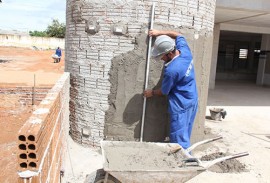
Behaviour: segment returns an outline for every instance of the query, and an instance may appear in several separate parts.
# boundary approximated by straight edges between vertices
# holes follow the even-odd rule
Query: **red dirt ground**
[[[34,74],[35,76],[35,86],[53,86],[54,84],[64,71],[64,58],[62,58],[60,63],[53,63],[51,56],[54,52],[54,50],[43,50],[45,51],[27,49],[27,48],[4,47],[0,47],[0,88],[12,86],[33,86],[34,80]],[[33,110],[34,106],[26,106],[19,103],[19,99],[17,95],[8,94],[0,94],[0,127],[2,130],[0,134],[0,169],[1,167],[0,176],[0,183],[14,183],[18,181],[17,170],[17,132],[30,116]]]

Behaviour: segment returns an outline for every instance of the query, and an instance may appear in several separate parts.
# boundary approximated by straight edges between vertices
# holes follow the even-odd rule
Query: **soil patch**
[[[36,86],[47,86],[52,87],[54,84],[64,71],[64,57],[60,63],[53,63],[51,56],[54,52],[54,50],[33,50],[25,48],[7,47],[0,47],[0,87],[3,88],[22,86],[22,87],[29,86],[33,86],[33,78],[35,73],[36,79]],[[17,137],[18,131],[31,115],[35,107],[31,105],[26,105],[21,102],[19,95],[8,93],[10,94],[2,93],[0,95],[0,127],[2,130],[0,134],[0,158],[1,156],[0,166],[1,170],[0,175],[0,183],[9,183],[18,182],[17,167]]]

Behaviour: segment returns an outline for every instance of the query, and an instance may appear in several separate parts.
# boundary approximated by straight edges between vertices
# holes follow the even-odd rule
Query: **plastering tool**
[[[147,57],[146,70],[145,85],[144,90],[146,90],[148,86],[149,70],[149,64],[151,53],[152,37],[153,36],[149,37],[148,48]],[[146,97],[144,97],[143,108],[141,128],[140,141],[141,143],[143,140],[144,123],[145,118],[146,104]],[[155,10],[155,3],[153,3],[152,6],[151,19],[150,26],[150,30],[153,29],[154,18]]]

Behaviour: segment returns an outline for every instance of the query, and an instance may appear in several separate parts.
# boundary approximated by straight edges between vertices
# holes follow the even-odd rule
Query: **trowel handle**
[[[240,153],[236,154],[230,156],[233,156],[229,159],[239,158],[240,157],[247,156],[250,154],[247,152],[241,152],[243,153]]]
[[[215,164],[223,161],[237,158],[249,155],[249,153],[247,152],[242,152],[244,153],[240,153],[236,154],[223,157],[218,158],[209,162],[203,163],[202,164],[203,167],[207,169],[208,168],[214,165]]]
[[[187,151],[188,153],[200,145],[215,141],[224,138],[221,136],[217,136],[219,137],[204,140],[196,143],[194,144],[190,147],[186,149],[186,153]]]

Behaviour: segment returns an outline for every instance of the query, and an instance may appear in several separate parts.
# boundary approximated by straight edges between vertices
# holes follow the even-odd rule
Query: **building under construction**
[[[60,182],[62,174],[61,167],[66,146],[63,134],[70,134],[73,140],[87,147],[100,147],[100,140],[135,141],[140,138],[143,100],[142,94],[145,83],[145,74],[147,51],[147,34],[151,17],[151,6],[155,3],[154,23],[153,28],[158,29],[179,31],[186,37],[194,57],[194,61],[199,98],[199,110],[197,114],[191,140],[195,142],[204,138],[204,122],[209,88],[214,89],[216,80],[224,80],[228,81],[239,80],[251,82],[255,85],[264,86],[270,85],[269,38],[270,26],[270,2],[266,0],[253,1],[249,0],[226,1],[222,0],[156,0],[152,1],[134,0],[101,1],[96,0],[67,0],[66,13],[65,71],[66,72],[52,89],[48,93],[37,109],[21,129],[18,135],[18,169],[21,182]],[[148,100],[145,115],[143,140],[149,142],[163,142],[169,133],[169,121],[167,112],[167,101],[165,97],[153,100]],[[149,67],[149,88],[154,88],[161,85],[163,63],[152,60]]]

